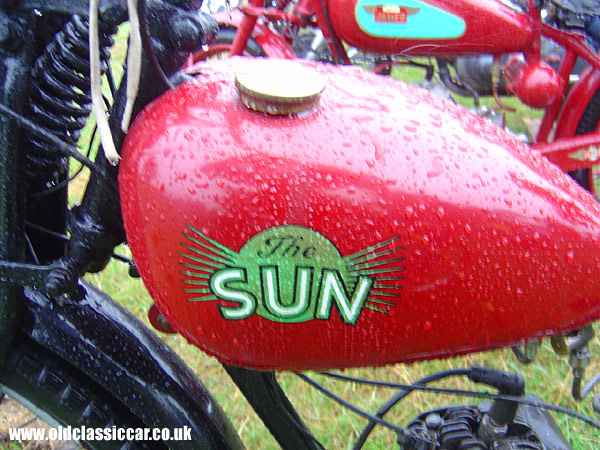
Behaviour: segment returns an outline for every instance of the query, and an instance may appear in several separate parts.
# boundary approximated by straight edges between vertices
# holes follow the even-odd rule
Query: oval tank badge
[[[355,14],[359,26],[368,34],[375,37],[402,39],[453,39],[461,37],[466,29],[465,21],[459,17],[427,3],[415,0],[359,0],[356,4]]]

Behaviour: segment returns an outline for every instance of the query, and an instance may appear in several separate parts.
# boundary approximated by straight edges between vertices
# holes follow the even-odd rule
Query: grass
[[[519,365],[509,349],[493,351],[440,361],[433,361],[410,365],[397,365],[378,369],[368,368],[345,370],[346,375],[374,378],[384,381],[410,383],[428,374],[447,369],[469,367],[474,364],[521,372],[527,380],[527,391],[547,401],[593,416],[590,400],[575,404],[570,395],[570,370],[566,362],[555,357],[547,342],[543,344],[536,362],[528,366]],[[164,340],[182,357],[225,410],[248,449],[277,449],[277,444],[216,360],[207,356],[178,336],[163,336]],[[360,433],[365,421],[344,409],[309,387],[294,374],[280,372],[278,379],[318,439],[329,449],[347,449]],[[148,325],[146,313],[152,302],[140,280],[128,277],[125,264],[113,260],[102,274],[88,275],[88,279],[119,302]],[[394,423],[405,424],[417,415],[427,410],[450,404],[470,403],[468,400],[443,395],[415,393],[397,407],[387,418]],[[368,388],[351,383],[333,383],[315,374],[317,378],[339,395],[358,404],[363,409],[374,413],[392,394],[384,389]],[[600,447],[599,432],[565,416],[557,415],[557,419],[563,431],[576,450],[592,450]],[[372,449],[395,448],[396,436],[377,427],[367,448]],[[71,185],[72,202],[78,201],[85,186],[87,175],[85,170]],[[520,109],[511,120],[511,128],[518,132],[525,131],[522,118],[532,116],[531,111]],[[113,53],[123,58],[127,29],[123,27]],[[473,385],[461,379],[454,380],[438,385],[460,389],[474,389]],[[587,374],[594,374],[600,371],[600,363],[593,358]],[[593,356],[598,357],[598,344],[594,343],[591,348]],[[405,72],[404,77],[413,82],[416,74]],[[116,251],[123,254],[129,254],[127,247],[123,246]],[[84,135],[89,140],[91,127]],[[80,146],[85,147],[85,137]]]

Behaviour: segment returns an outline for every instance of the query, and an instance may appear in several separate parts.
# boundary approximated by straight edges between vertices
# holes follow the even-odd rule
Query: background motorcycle
[[[469,24],[470,34],[457,39],[428,33],[427,24],[423,24],[415,36],[402,36],[393,43],[373,31],[365,31],[358,18],[346,12],[363,8],[362,2],[334,2],[330,4],[308,0],[296,2],[280,1],[273,5],[253,0],[231,12],[221,11],[214,16],[221,26],[216,41],[193,55],[192,60],[197,61],[225,54],[291,58],[300,57],[343,64],[354,62],[366,63],[377,72],[389,75],[392,65],[413,64],[427,68],[426,84],[430,85],[436,71],[445,89],[461,95],[474,97],[477,106],[480,95],[493,95],[501,109],[507,109],[498,96],[507,93],[516,95],[526,106],[545,110],[542,122],[531,145],[564,170],[570,172],[583,187],[595,193],[591,168],[596,159],[597,138],[591,135],[571,141],[572,136],[593,132],[597,121],[594,111],[594,96],[600,85],[594,79],[599,64],[595,51],[596,10],[589,6],[577,7],[577,2],[532,2],[500,2],[493,0],[482,2],[430,2],[474,22]],[[411,17],[401,5],[397,12],[390,12],[387,19],[410,22]],[[490,33],[488,28],[475,25],[493,17],[499,20],[493,24],[498,33]],[[437,69],[431,63],[413,62],[409,57],[437,57]],[[372,4],[373,14],[382,14],[385,6]],[[567,95],[563,95],[571,80],[578,80]],[[522,53],[524,59],[516,55],[508,56],[512,52]],[[585,62],[589,65],[578,78]],[[558,69],[552,71],[546,61]]]
[[[1,187],[2,255],[0,278],[3,298],[1,314],[4,358],[0,377],[2,388],[54,423],[94,426],[111,425],[169,427],[192,426],[194,433],[194,443],[168,443],[173,447],[236,447],[240,445],[229,423],[205,390],[171,352],[107,297],[79,278],[83,272],[101,270],[123,236],[114,180],[116,170],[102,158],[94,165],[73,151],[72,145],[88,111],[86,45],[87,26],[80,17],[69,18],[71,12],[86,17],[86,3],[65,6],[60,3],[10,2],[2,10],[8,36],[3,52],[3,131]],[[142,69],[143,89],[136,104],[136,111],[170,85],[163,72],[175,72],[187,54],[211,27],[204,17],[192,15],[194,4],[148,2],[147,26],[146,55]],[[319,448],[297,417],[274,380],[273,373],[226,368],[241,387],[282,445],[292,448]],[[93,173],[81,205],[73,210],[66,209],[67,159],[68,155],[88,165]],[[120,114],[125,105],[124,89],[115,90],[115,104],[111,118],[113,133],[119,142],[124,137],[119,130]],[[107,3],[101,15],[107,28],[125,19],[120,3]],[[16,44],[13,36],[26,36]]]

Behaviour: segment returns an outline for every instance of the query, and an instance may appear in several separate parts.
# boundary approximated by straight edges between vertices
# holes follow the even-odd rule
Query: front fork
[[[22,261],[25,253],[24,226],[25,207],[24,200],[24,178],[23,151],[18,124],[15,119],[0,115],[0,260]],[[26,96],[29,77],[29,69],[32,65],[34,40],[31,31],[31,18],[26,14],[10,14],[0,9],[3,32],[0,38],[0,103],[7,105],[21,114]],[[18,323],[20,305],[21,287],[0,283],[0,361],[3,359]]]
[[[85,271],[100,270],[112,253],[112,249],[124,239],[116,177],[116,168],[109,166],[101,155],[97,159],[97,167],[111,179],[100,177],[93,171],[81,206],[72,212],[69,230],[71,234],[66,255],[56,260],[57,256],[52,256],[53,262],[44,266],[25,264],[28,241],[25,231],[26,191],[24,160],[25,151],[31,151],[21,133],[22,126],[38,128],[25,118],[25,99],[29,98],[28,88],[31,83],[31,69],[40,53],[36,32],[36,22],[51,28],[34,13],[34,7],[19,9],[20,3],[10,2],[0,7],[0,99],[4,112],[0,113],[0,361],[7,350],[14,332],[18,325],[22,286],[33,285],[54,296],[68,291]],[[147,0],[148,44],[156,49],[154,61],[144,54],[142,68],[141,89],[134,107],[134,114],[169,87],[161,83],[156,68],[158,63],[167,74],[176,73],[190,52],[206,35],[216,31],[216,24],[210,17],[196,14],[197,0]],[[70,6],[60,3],[39,4],[40,16],[68,16],[73,13],[86,14],[87,0],[77,0]],[[125,84],[116,97],[111,116],[112,129],[118,143],[122,143],[124,136],[119,125],[125,102]],[[119,7],[102,11],[112,20],[123,21],[122,9]]]

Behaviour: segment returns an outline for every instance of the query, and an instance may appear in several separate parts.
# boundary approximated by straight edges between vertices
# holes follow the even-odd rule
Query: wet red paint
[[[493,348],[578,327],[600,315],[600,209],[593,199],[560,171],[512,137],[464,109],[411,86],[353,68],[313,65],[328,80],[318,112],[304,117],[274,117],[248,110],[239,100],[233,81],[233,70],[246,61],[235,59],[202,66],[202,75],[159,98],[138,117],[128,135],[119,172],[127,239],[145,284],[168,321],[191,342],[226,363],[257,368],[298,369],[376,365],[433,358]],[[242,320],[224,320],[216,306],[227,301],[189,302],[181,272],[183,233],[189,225],[237,253],[254,234],[279,225],[299,225],[320,232],[345,256],[397,236],[405,260],[401,292],[387,314],[364,308],[355,325],[344,323],[334,306],[330,319],[287,324],[270,321],[256,315]]]

